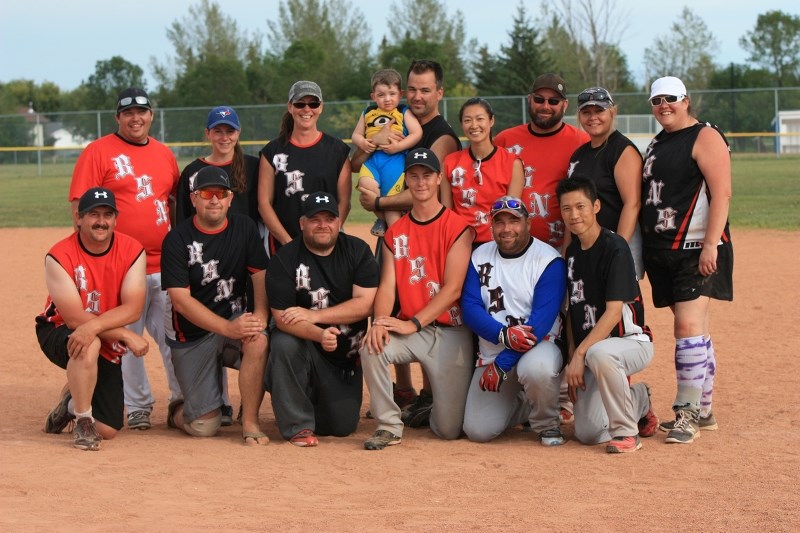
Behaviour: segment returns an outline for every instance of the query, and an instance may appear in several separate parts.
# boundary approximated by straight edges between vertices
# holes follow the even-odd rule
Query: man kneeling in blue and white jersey
[[[552,247],[530,236],[528,225],[528,212],[520,199],[504,195],[493,204],[491,212],[491,226],[494,241],[483,244],[473,252],[462,294],[463,321],[479,336],[479,353],[467,399],[463,429],[470,441],[485,442],[495,438],[508,428],[527,421],[543,445],[552,446],[563,444],[564,438],[559,427],[559,406],[560,372],[563,366],[562,352],[555,343],[561,329],[559,310],[566,291],[566,263]]]

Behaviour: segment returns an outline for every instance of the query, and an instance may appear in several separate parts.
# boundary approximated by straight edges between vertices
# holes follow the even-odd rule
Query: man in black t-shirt
[[[574,435],[581,443],[594,444],[605,442],[608,454],[633,452],[641,448],[640,437],[651,437],[656,431],[659,422],[651,407],[649,387],[643,383],[630,384],[628,377],[647,368],[653,357],[652,335],[644,320],[644,309],[630,249],[622,237],[600,226],[596,218],[601,206],[594,183],[587,178],[578,177],[560,181],[556,189],[561,213],[566,227],[575,237],[565,251],[568,283],[568,328],[569,362],[565,371],[570,398],[574,403]]]
[[[171,320],[166,332],[176,375],[185,399],[172,402],[169,407],[168,426],[182,429],[191,436],[206,437],[215,435],[221,424],[222,389],[220,375],[222,366],[238,369],[242,409],[243,438],[247,445],[264,445],[270,441],[259,428],[258,413],[263,397],[264,370],[266,365],[268,308],[265,286],[267,257],[255,223],[246,215],[228,214],[233,194],[227,174],[219,167],[209,166],[198,171],[191,199],[197,214],[182,222],[168,234],[163,242],[161,264],[163,289],[167,290],[171,306]],[[253,287],[253,311],[247,313],[246,280],[249,276]]]
[[[372,252],[364,241],[340,232],[340,222],[337,202],[330,193],[316,192],[307,196],[302,205],[301,234],[276,252],[271,261],[267,289],[275,326],[271,331],[271,350],[266,373],[266,389],[270,391],[276,422],[282,435],[293,444],[300,447],[317,446],[317,435],[347,436],[355,431],[360,415],[363,381],[358,349],[367,326],[379,280],[378,268]]]

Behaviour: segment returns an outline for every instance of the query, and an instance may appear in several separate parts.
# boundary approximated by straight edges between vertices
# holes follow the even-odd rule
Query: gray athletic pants
[[[455,439],[461,436],[466,398],[474,365],[472,333],[465,326],[447,327],[430,324],[417,333],[406,335],[390,334],[390,340],[381,354],[370,355],[367,349],[362,349],[361,356],[364,377],[370,393],[371,412],[378,423],[377,429],[386,430],[402,437],[403,429],[400,409],[394,401],[389,364],[420,362],[427,375],[432,387],[433,405],[430,420],[430,428],[438,436],[445,439]]]
[[[545,430],[559,427],[559,402],[560,372],[562,365],[562,354],[558,347],[549,340],[539,344],[524,354],[515,367],[508,373],[507,378],[498,392],[484,391],[480,389],[479,382],[486,367],[478,367],[474,369],[466,404],[464,420],[464,432],[471,441],[486,442],[497,437],[507,429],[528,420],[533,431],[540,433]]]
[[[577,400],[574,406],[574,435],[583,444],[595,444],[609,441],[613,437],[634,436],[638,434],[638,420],[646,414],[650,406],[647,390],[643,382],[630,386],[627,377],[645,369],[653,359],[653,343],[617,337],[610,337],[599,342],[590,347],[586,356],[586,369],[584,373],[585,390],[577,389]]]
[[[275,328],[270,334],[270,353],[267,364],[265,383],[265,389],[270,392],[273,410],[280,433],[287,440],[302,430],[309,429],[318,435],[346,436],[355,432],[359,421],[363,390],[363,380],[360,368],[346,372],[330,363],[315,347],[311,341],[295,337]]]
[[[182,397],[181,389],[175,376],[170,349],[166,343],[165,328],[165,321],[172,317],[165,317],[167,293],[161,289],[161,272],[146,275],[146,295],[145,306],[139,320],[127,326],[132,331],[142,336],[145,328],[158,346],[162,359],[170,392],[169,402]],[[154,399],[146,371],[144,357],[136,357],[130,352],[122,358],[121,364],[123,379],[125,405],[129,414],[139,410],[152,411]]]

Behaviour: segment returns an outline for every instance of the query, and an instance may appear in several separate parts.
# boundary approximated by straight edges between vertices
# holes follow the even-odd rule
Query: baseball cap
[[[114,192],[108,189],[100,187],[96,187],[88,190],[80,197],[78,207],[78,213],[82,214],[100,206],[106,206],[111,208],[118,213]]]
[[[239,119],[237,113],[233,108],[226,106],[219,106],[212,109],[208,115],[207,124],[207,129],[211,129],[221,124],[227,125],[233,127],[237,132],[241,130]]]
[[[650,98],[660,95],[675,96],[686,96],[688,93],[684,84],[678,77],[668,76],[657,79],[652,83],[651,88]]]
[[[552,90],[559,94],[562,98],[566,98],[566,83],[564,79],[553,73],[546,73],[537,77],[534,81],[531,91],[531,93],[544,88]]]
[[[577,99],[579,110],[589,106],[597,106],[606,109],[613,107],[614,103],[610,93],[605,88],[599,87],[592,87],[586,89],[579,94]]]
[[[117,114],[127,109],[134,107],[138,107],[148,109],[152,109],[151,103],[147,94],[142,88],[128,88],[121,91],[118,96],[117,103]]]
[[[438,158],[434,152],[426,148],[415,148],[407,153],[406,157],[404,170],[407,171],[410,167],[418,165],[427,167],[436,172],[441,173],[440,163]]]
[[[322,92],[318,84],[312,81],[301,80],[294,83],[291,87],[289,93],[289,101],[294,102],[298,101],[305,96],[313,96],[322,102]]]
[[[208,187],[220,187],[230,190],[231,188],[227,173],[222,168],[214,166],[206,166],[199,170],[194,176],[194,182],[193,187],[190,187],[193,191],[202,189]]]
[[[339,215],[337,200],[330,194],[325,192],[317,192],[309,195],[303,200],[301,212],[303,217],[309,217],[321,212],[326,211],[331,213],[338,217]]]
[[[490,215],[493,217],[497,214],[503,212],[507,212],[517,217],[518,218],[527,219],[528,215],[527,209],[522,201],[518,198],[506,195],[499,198],[493,203]]]

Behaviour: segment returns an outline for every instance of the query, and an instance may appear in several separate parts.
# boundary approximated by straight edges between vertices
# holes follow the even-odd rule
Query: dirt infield
[[[406,429],[402,445],[379,452],[364,452],[361,442],[373,432],[376,423],[364,417],[357,433],[347,438],[320,438],[320,447],[300,450],[280,439],[267,395],[259,416],[273,443],[261,449],[243,446],[239,427],[222,428],[219,438],[196,440],[165,427],[167,391],[157,347],[146,358],[157,401],[153,415],[154,429],[144,432],[124,430],[95,454],[72,449],[70,435],[44,435],[41,425],[65,381],[64,372],[45,360],[35,340],[33,318],[44,305],[43,256],[68,229],[0,229],[6,251],[0,262],[8,277],[0,290],[9,321],[3,329],[0,365],[0,531],[191,531],[236,530],[263,531],[631,531],[654,530],[727,531],[794,531],[800,529],[800,409],[800,362],[796,255],[800,249],[800,232],[735,231],[735,302],[712,304],[712,329],[718,364],[714,409],[721,428],[688,445],[665,445],[663,432],[645,442],[641,452],[620,456],[606,455],[602,446],[583,446],[572,440],[560,448],[548,449],[533,442],[530,435],[514,429],[490,444],[439,441],[429,430]],[[647,321],[656,336],[656,358],[648,369],[633,379],[651,383],[656,413],[668,418],[675,391],[671,313],[647,307]],[[230,374],[233,405],[239,405],[235,376]],[[642,288],[648,303],[650,287],[645,281]],[[358,227],[353,232],[365,237],[366,227]]]

